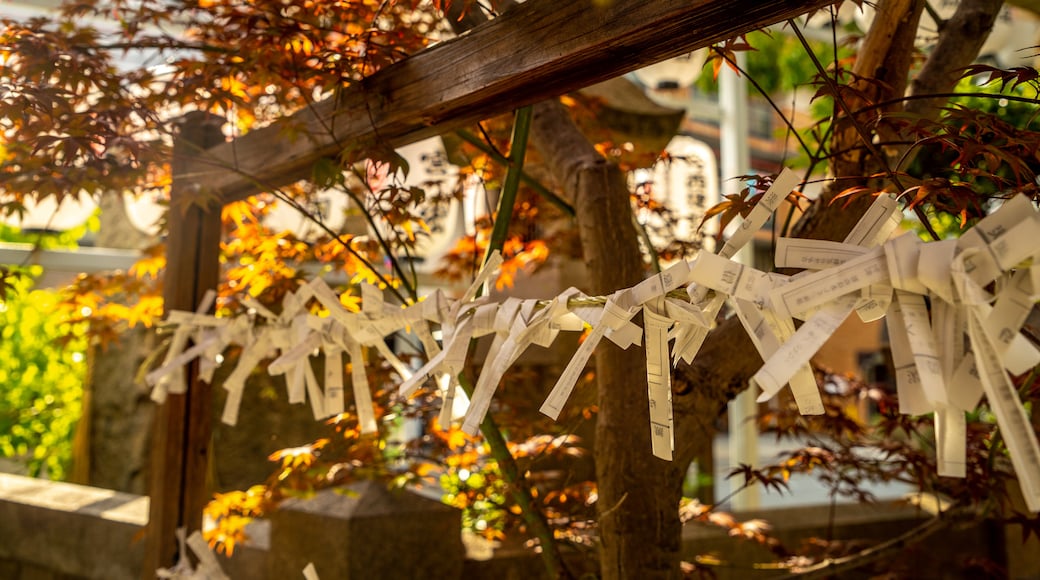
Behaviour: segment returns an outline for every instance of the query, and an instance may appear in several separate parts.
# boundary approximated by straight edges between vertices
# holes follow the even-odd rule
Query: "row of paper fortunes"
[[[230,580],[230,576],[224,572],[216,555],[203,537],[202,532],[195,530],[189,537],[184,528],[179,528],[176,533],[180,548],[178,552],[178,560],[174,566],[168,569],[162,568],[156,571],[157,578],[164,580]],[[320,580],[313,562],[309,563],[302,571],[304,580]],[[195,556],[199,563],[193,566],[191,560],[188,556],[189,550]]]
[[[624,349],[639,343],[646,349],[651,442],[654,455],[671,460],[673,445],[669,366],[694,359],[724,303],[728,303],[749,334],[765,363],[753,378],[766,400],[789,384],[802,414],[822,414],[823,404],[808,361],[853,311],[865,321],[885,319],[891,344],[901,412],[915,414],[934,412],[940,475],[965,476],[965,415],[985,394],[1003,435],[1030,510],[1040,511],[1040,445],[1007,371],[1018,375],[1040,364],[1040,352],[1020,331],[1040,292],[1040,215],[1025,195],[1013,198],[958,239],[924,243],[911,233],[889,240],[902,217],[895,199],[881,195],[843,243],[781,238],[776,247],[776,267],[805,269],[794,277],[760,271],[732,260],[798,182],[792,172],[783,171],[718,255],[703,253],[608,297],[588,297],[572,288],[547,301],[476,297],[503,261],[494,254],[462,297],[451,301],[439,290],[407,308],[385,305],[379,289],[362,284],[362,312],[349,312],[320,277],[287,296],[278,315],[249,298],[250,316],[219,318],[202,314],[212,306],[212,294],[193,312],[173,311],[167,321],[177,325],[165,363],[146,377],[158,402],[185,389],[184,365],[199,357],[202,379],[210,381],[220,352],[233,343],[243,347],[238,363],[223,385],[228,394],[223,421],[235,424],[247,376],[266,358],[270,374],[285,374],[290,403],[310,401],[316,419],[344,411],[343,355],[363,362],[363,346],[375,349],[402,377],[400,392],[407,397],[432,378],[444,392],[441,425],[450,422],[457,377],[464,367],[470,339],[494,335],[461,427],[472,435],[479,429],[501,377],[530,345],[549,346],[560,331],[590,330],[540,409],[555,420],[600,340],[605,337]],[[361,430],[377,430],[364,363],[351,365],[352,389]],[[386,346],[386,336],[409,331],[423,346],[428,362],[414,371]],[[318,349],[325,355],[325,381],[319,381],[307,360]],[[328,313],[319,317],[308,312],[312,298]],[[642,328],[630,321],[639,311],[644,315]],[[439,325],[441,342],[436,341],[430,323]],[[805,321],[797,331],[793,319]]]

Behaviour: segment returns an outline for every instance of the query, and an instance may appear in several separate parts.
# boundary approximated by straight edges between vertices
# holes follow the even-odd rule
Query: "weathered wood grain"
[[[575,0],[531,0],[464,35],[422,51],[341,92],[335,99],[327,99],[276,124],[217,147],[199,158],[195,171],[205,176],[199,182],[227,203],[269,188],[279,187],[308,176],[316,159],[335,156],[348,147],[357,147],[379,142],[397,147],[472,122],[553,97],[829,4],[832,0]]]
[[[165,403],[158,405],[154,423],[149,481],[150,507],[142,578],[154,580],[156,568],[172,566],[177,548],[176,529],[183,527],[190,531],[201,530],[203,508],[212,496],[206,485],[206,478],[212,423],[212,395],[210,385],[200,380],[194,362],[187,371],[188,391],[184,394],[170,394]],[[171,166],[174,177],[172,186],[163,298],[165,311],[178,310],[194,311],[208,289],[216,289],[219,278],[219,253],[221,233],[220,206],[189,203],[196,191],[192,180],[183,178],[191,159],[200,148],[210,147],[222,140],[219,117],[215,122],[206,114],[194,113],[185,118],[175,144]]]

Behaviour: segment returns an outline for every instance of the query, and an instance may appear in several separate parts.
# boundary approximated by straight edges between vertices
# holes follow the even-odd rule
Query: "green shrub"
[[[72,441],[76,423],[80,420],[84,377],[86,373],[86,342],[81,333],[70,330],[56,309],[59,297],[56,291],[33,288],[31,277],[16,278],[14,291],[0,302],[0,456],[23,465],[30,475],[61,479],[67,476],[72,456]]]

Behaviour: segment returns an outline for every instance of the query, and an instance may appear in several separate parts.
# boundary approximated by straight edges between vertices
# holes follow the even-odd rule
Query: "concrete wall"
[[[143,558],[143,543],[134,539],[147,520],[149,498],[101,489],[0,474],[0,578],[15,580],[103,579],[108,580],[138,579]]]
[[[476,538],[460,536],[460,513],[435,501],[406,492],[401,495],[369,482],[356,484],[348,493],[326,490],[311,501],[292,501],[267,521],[256,521],[250,528],[251,545],[236,548],[234,558],[220,558],[223,569],[232,579],[265,580],[300,578],[306,562],[313,562],[322,580],[349,578],[455,578],[501,580],[538,578],[542,571],[538,556],[513,542],[498,547]],[[148,515],[148,497],[0,473],[0,580],[139,580],[143,553],[142,531]],[[1001,526],[987,523],[951,528],[912,548],[912,555],[897,560],[910,565],[901,577],[969,578],[958,565],[973,557],[986,558],[1008,568],[1009,578],[1040,578],[1036,562],[1022,557],[1024,552],[1036,551],[1036,544],[1023,544],[1019,535],[1007,534]],[[928,516],[902,504],[881,503],[873,505],[847,505],[776,509],[738,515],[739,519],[764,518],[775,526],[774,534],[787,546],[796,547],[805,537],[888,539],[919,524]],[[684,557],[689,561],[701,554],[713,554],[723,564],[713,570],[719,578],[766,578],[778,571],[753,571],[754,563],[772,561],[773,555],[755,543],[728,538],[721,529],[703,525],[688,525],[683,532]]]
[[[251,544],[237,547],[232,558],[219,557],[223,569],[232,579],[269,580],[301,577],[305,564],[313,562],[322,578],[462,578],[465,550],[461,541],[461,512],[436,501],[406,491],[396,492],[372,482],[361,482],[341,490],[325,490],[309,501],[290,500],[268,521],[256,521],[248,528]],[[0,473],[0,580],[140,580],[143,557],[143,529],[148,520],[148,497],[102,489]],[[273,537],[282,549],[272,553],[269,546]]]

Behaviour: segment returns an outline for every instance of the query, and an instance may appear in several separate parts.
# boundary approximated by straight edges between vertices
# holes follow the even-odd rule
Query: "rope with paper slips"
[[[964,477],[966,414],[986,394],[1001,429],[1030,511],[1040,511],[1040,445],[1005,369],[1016,375],[1040,364],[1040,351],[1019,332],[1040,291],[1040,215],[1026,196],[1016,196],[954,241],[923,242],[911,233],[889,240],[902,218],[895,197],[881,194],[843,242],[779,238],[774,266],[805,269],[794,276],[763,272],[732,260],[798,182],[792,171],[783,171],[718,254],[702,253],[609,296],[587,296],[572,288],[549,300],[504,299],[500,304],[476,295],[503,262],[499,254],[492,257],[460,299],[450,301],[439,290],[406,308],[387,306],[379,289],[362,284],[362,312],[349,313],[324,281],[317,277],[286,297],[277,315],[250,298],[245,301],[253,315],[224,318],[202,315],[212,304],[204,300],[197,312],[171,312],[167,322],[177,325],[164,364],[146,376],[156,401],[185,388],[183,369],[187,362],[201,357],[201,378],[211,379],[216,354],[230,344],[243,346],[243,355],[223,386],[229,393],[222,420],[235,424],[247,375],[263,360],[270,357],[269,373],[285,375],[290,402],[310,401],[316,419],[343,412],[342,355],[362,362],[364,346],[376,349],[404,380],[398,391],[407,397],[432,378],[444,393],[440,424],[450,424],[457,374],[463,370],[469,340],[490,334],[494,337],[461,427],[475,435],[504,373],[530,345],[550,346],[560,331],[590,330],[546,398],[540,411],[556,419],[596,346],[605,337],[624,349],[640,343],[646,348],[651,444],[654,455],[671,460],[673,448],[670,366],[694,360],[724,303],[729,304],[765,362],[752,379],[766,401],[788,384],[802,414],[822,414],[824,406],[808,361],[853,311],[864,321],[885,320],[891,341],[901,413],[935,413],[939,475]],[[426,352],[427,362],[414,372],[385,345],[384,337],[404,330],[416,336]],[[364,364],[353,364],[352,385],[361,431],[374,433],[376,425]],[[307,361],[316,349],[326,356],[324,390]],[[313,298],[329,312],[324,318],[309,313],[306,306]],[[441,325],[442,342],[435,341],[430,323]],[[643,328],[630,321],[641,310]],[[794,319],[805,320],[796,331]]]

